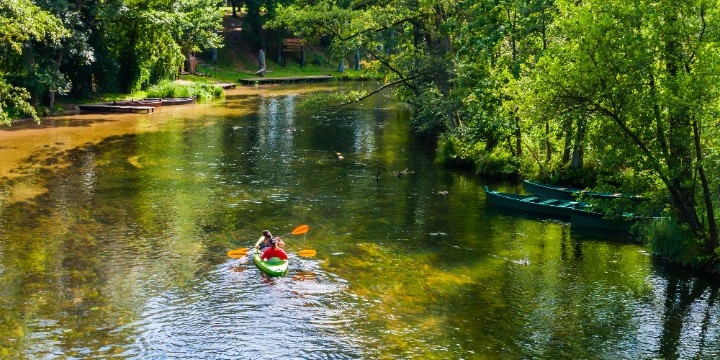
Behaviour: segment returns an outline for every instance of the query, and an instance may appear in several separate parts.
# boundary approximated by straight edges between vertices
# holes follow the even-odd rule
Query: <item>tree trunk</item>
[[[518,157],[522,155],[522,136],[520,124],[521,124],[519,116],[515,115],[514,117],[515,125],[514,133],[515,139],[515,156],[519,156]]]
[[[31,40],[26,40],[24,43],[24,49],[23,54],[25,58],[25,65],[29,75],[34,73],[35,63],[36,63],[34,51]],[[38,106],[38,97],[35,91],[30,91],[31,96],[30,103],[34,106]]]
[[[712,202],[712,195],[710,192],[710,187],[704,170],[703,161],[703,154],[701,150],[701,143],[700,130],[696,119],[693,122],[693,129],[694,141],[698,173],[700,177],[703,193],[703,199],[705,203],[707,217],[708,219],[708,227],[709,237],[706,241],[705,246],[706,247],[705,251],[709,254],[715,254],[715,250],[718,246],[718,230],[714,212],[714,206]]]
[[[676,107],[671,107],[668,112],[669,130],[669,155],[667,159],[669,174],[669,180],[674,203],[678,209],[680,219],[689,224],[694,234],[700,238],[704,238],[704,231],[696,211],[696,203],[694,194],[693,163],[691,146],[693,142],[691,138],[693,132],[689,122],[690,109],[683,105],[677,104]],[[668,87],[669,92],[677,98],[682,98],[674,80],[678,78],[678,74],[681,65],[680,60],[682,56],[678,36],[673,32],[679,17],[674,13],[667,16],[667,28],[671,30],[665,37],[665,54],[666,70],[669,78]]]
[[[578,127],[575,141],[573,145],[572,158],[570,164],[570,168],[574,170],[582,169],[583,165],[584,157],[584,141],[586,129],[585,122],[584,118],[578,121]]]
[[[550,132],[549,121],[545,121],[545,147],[546,157],[545,162],[549,164],[552,159],[552,151],[550,139]]]

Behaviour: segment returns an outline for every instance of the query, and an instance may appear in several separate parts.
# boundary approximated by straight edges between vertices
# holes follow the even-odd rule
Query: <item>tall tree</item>
[[[18,69],[18,63],[24,51],[24,44],[28,44],[34,40],[50,44],[58,44],[68,33],[59,19],[54,16],[49,12],[43,10],[28,0],[5,0],[0,3],[0,121],[9,124],[10,120],[7,108],[12,108],[27,115],[31,116],[37,120],[37,115],[34,109],[28,101],[31,94],[24,88],[13,85],[7,81],[8,69]]]
[[[537,107],[559,117],[571,113],[588,121],[587,130],[596,133],[597,148],[612,149],[616,154],[614,161],[621,164],[621,169],[631,169],[638,174],[649,174],[662,182],[670,197],[676,218],[688,227],[701,243],[706,261],[717,261],[718,238],[712,189],[719,185],[718,179],[707,177],[709,163],[705,158],[713,152],[707,146],[718,134],[714,123],[720,97],[717,74],[720,69],[720,53],[718,47],[720,20],[717,3],[703,0],[626,2],[617,0],[603,1],[590,0],[578,3],[574,1],[558,1],[563,15],[554,29],[557,42],[551,46],[534,71],[525,78],[520,88],[525,89],[523,98],[518,102],[528,116],[538,115],[532,108]]]

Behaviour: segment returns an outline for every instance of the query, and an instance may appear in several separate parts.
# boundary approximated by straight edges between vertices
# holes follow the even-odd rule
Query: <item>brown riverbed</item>
[[[162,130],[173,126],[176,116],[182,114],[184,118],[204,119],[205,115],[217,113],[217,107],[224,107],[224,101],[215,101],[211,103],[160,107],[152,114],[96,113],[77,112],[73,114],[44,118],[39,123],[29,120],[18,121],[11,126],[0,125],[0,176],[3,186],[0,190],[0,201],[16,202],[28,199],[46,192],[45,186],[34,181],[23,181],[27,176],[39,171],[59,168],[65,165],[57,161],[59,154],[69,150],[92,145],[110,137]],[[312,86],[294,87],[283,86],[241,87],[226,90],[227,98],[262,96],[277,96],[298,93],[336,89],[336,84],[313,84]],[[225,113],[239,116],[254,110],[235,106],[226,108]]]

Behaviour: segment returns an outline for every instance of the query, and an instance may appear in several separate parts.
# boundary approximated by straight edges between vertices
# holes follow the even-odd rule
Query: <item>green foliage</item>
[[[438,140],[435,158],[435,162],[443,165],[450,166],[470,167],[474,165],[471,159],[475,158],[481,151],[478,147],[479,143],[464,142],[456,136],[449,134],[445,134]]]
[[[57,44],[68,34],[59,19],[54,16],[50,13],[33,4],[30,0],[5,0],[0,3],[0,47],[8,47],[4,51],[10,50],[18,53],[22,53],[22,44],[26,41],[33,39],[50,43]]]
[[[0,50],[0,74],[10,86],[25,88],[30,95],[29,101],[36,105],[52,106],[55,94],[64,95],[70,91],[73,96],[86,96],[101,91],[122,91],[128,93],[138,91],[162,80],[176,78],[186,56],[195,51],[222,46],[220,33],[222,16],[215,0],[154,0],[150,1],[120,0],[69,2],[65,0],[37,0],[34,4],[27,0],[8,0],[0,3],[0,47],[8,47]],[[25,97],[17,97],[17,91],[9,101],[9,93],[0,94],[0,99],[7,102],[25,101]],[[0,116],[6,117],[5,109],[0,109]]]
[[[11,123],[10,112],[19,112],[32,117],[36,121],[40,121],[33,107],[28,102],[30,95],[25,89],[13,86],[4,81],[1,75],[0,77],[0,122],[4,123],[8,125]]]
[[[456,133],[446,133],[439,140],[435,160],[438,163],[448,166],[473,167],[478,174],[488,177],[507,179],[516,179],[520,178],[524,168],[530,165],[507,153],[498,149],[494,151],[486,151],[483,143],[466,141]]]
[[[68,33],[58,18],[27,0],[7,0],[0,3],[0,121],[6,124],[10,124],[10,113],[17,113],[23,114],[33,117],[37,122],[38,118],[34,109],[29,102],[31,93],[24,88],[8,81],[10,73],[17,73],[19,68],[18,63],[22,61],[18,56],[23,52],[23,44],[29,44],[31,40],[56,46]]]
[[[496,151],[494,152],[486,153],[476,159],[475,161],[478,173],[487,177],[517,180],[521,177],[521,168],[522,166],[518,158],[508,153]]]
[[[414,110],[414,115],[411,121],[411,125],[414,132],[418,134],[436,136],[450,127],[449,109],[450,105],[445,101],[440,93],[435,88],[426,88],[425,91],[421,91],[416,97],[414,92],[404,91],[404,88],[399,91],[400,98],[409,104]]]
[[[658,256],[664,257],[678,263],[689,266],[700,267],[707,265],[707,257],[703,255],[702,246],[695,238],[687,225],[680,224],[670,217],[660,218],[643,223],[640,228],[640,235],[646,245],[651,249],[652,253]]]
[[[149,88],[147,91],[147,96],[154,98],[183,97],[195,97],[198,102],[206,102],[215,99],[220,99],[224,98],[225,94],[222,88],[208,84],[192,83],[194,84],[180,84],[169,81],[162,81],[162,82]]]

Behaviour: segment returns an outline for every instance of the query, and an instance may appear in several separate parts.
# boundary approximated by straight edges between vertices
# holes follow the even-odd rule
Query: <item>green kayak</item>
[[[260,270],[264,272],[270,276],[281,276],[286,274],[288,270],[288,260],[283,260],[279,258],[275,257],[270,258],[266,261],[262,261],[260,257],[261,253],[258,251],[253,251],[253,259],[255,264]]]

